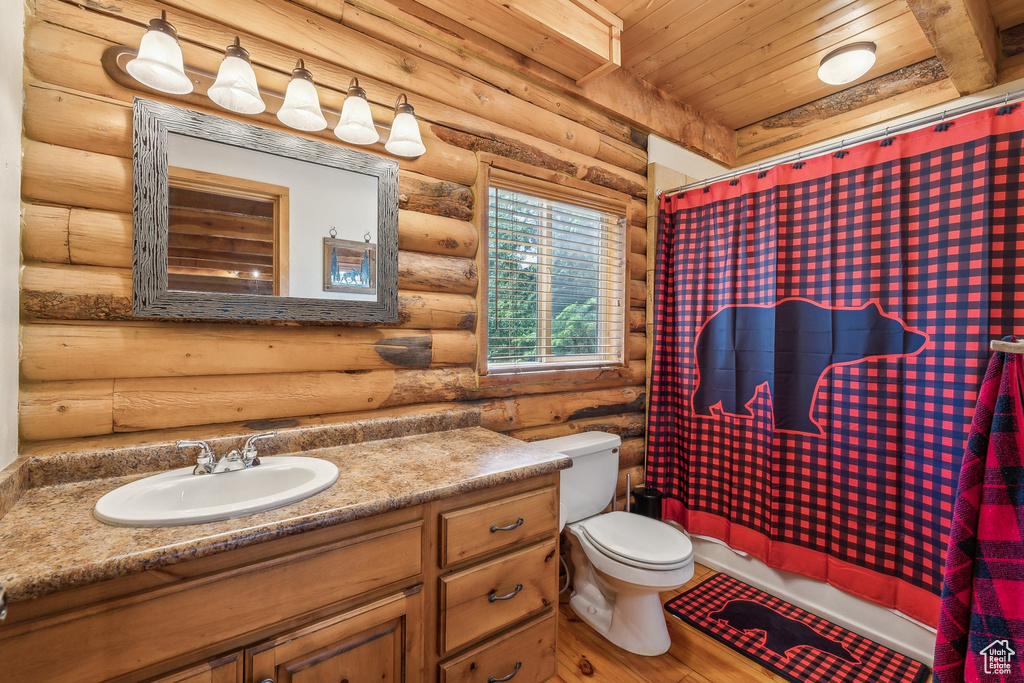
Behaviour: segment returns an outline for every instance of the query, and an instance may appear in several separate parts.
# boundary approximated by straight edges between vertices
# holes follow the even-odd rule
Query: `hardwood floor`
[[[634,681],[649,683],[778,683],[785,680],[673,617],[667,620],[673,643],[668,653],[657,657],[644,657],[627,652],[608,642],[576,617],[567,603],[567,592],[559,608],[558,643],[558,674],[547,683],[624,683]],[[697,564],[693,579],[681,589],[662,594],[663,603],[701,582],[715,571]]]

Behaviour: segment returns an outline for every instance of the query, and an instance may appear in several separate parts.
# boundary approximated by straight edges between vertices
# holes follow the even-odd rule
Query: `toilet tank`
[[[573,466],[560,472],[560,501],[566,508],[566,523],[576,522],[600,513],[614,498],[618,475],[620,436],[602,432],[585,432],[568,436],[531,442],[536,445],[561,453],[573,459]]]

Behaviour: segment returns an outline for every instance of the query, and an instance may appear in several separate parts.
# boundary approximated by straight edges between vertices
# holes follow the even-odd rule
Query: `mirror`
[[[134,103],[134,207],[133,316],[151,318],[234,319],[395,322],[397,318],[397,257],[398,165],[394,160],[137,97]]]

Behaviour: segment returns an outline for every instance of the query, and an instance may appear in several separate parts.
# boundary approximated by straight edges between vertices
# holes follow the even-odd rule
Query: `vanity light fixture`
[[[875,58],[876,45],[871,42],[857,42],[836,49],[828,53],[821,61],[817,75],[820,80],[831,85],[841,85],[855,81],[865,74],[875,63]]]
[[[216,80],[207,93],[211,100],[227,110],[243,114],[260,114],[267,108],[260,94],[247,49],[240,46],[240,39],[236,36],[233,44],[226,48],[224,59],[219,68]]]
[[[358,85],[358,78],[353,77],[350,82],[338,125],[334,130],[335,136],[344,141],[353,144],[364,145],[376,143],[379,139],[379,135],[373,121],[365,90]]]
[[[401,93],[396,100],[395,109],[395,116],[393,121],[389,138],[385,145],[385,149],[396,156],[409,157],[416,157],[422,155],[426,150],[421,138],[417,121],[415,117],[413,107],[409,104],[405,93]]]
[[[321,111],[318,95],[313,81],[311,72],[304,67],[304,60],[299,59],[292,73],[292,77],[287,88],[283,104],[277,114],[277,118],[286,125],[298,130],[313,132],[323,130],[328,125]]]
[[[372,145],[380,140],[366,93],[355,76],[351,79],[342,110],[322,109],[311,72],[305,68],[304,59],[298,59],[285,93],[259,88],[248,51],[241,46],[239,36],[227,47],[217,74],[184,63],[176,31],[166,19],[166,11],[160,17],[152,19],[138,49],[123,45],[114,45],[104,51],[101,62],[106,73],[118,84],[127,88],[135,88],[134,81],[164,93],[180,95],[192,93],[205,94],[220,107],[240,114],[257,115],[269,110],[285,125],[301,131],[316,132],[328,128],[324,111],[341,119],[334,131],[337,138],[349,144]],[[426,153],[414,111],[404,92],[396,100],[390,134],[383,148],[395,156],[414,158]]]
[[[187,94],[192,92],[193,84],[184,71],[182,51],[177,39],[176,29],[166,20],[166,11],[161,11],[161,17],[151,19],[147,31],[142,38],[137,56],[126,64],[125,68],[131,76],[143,84],[153,89],[170,94]]]

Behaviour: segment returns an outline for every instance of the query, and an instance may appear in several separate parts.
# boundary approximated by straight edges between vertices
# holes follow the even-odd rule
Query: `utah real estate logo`
[[[984,674],[1003,675],[1007,675],[1011,673],[1011,666],[1010,661],[1017,653],[1011,648],[1008,640],[995,640],[978,653],[983,657]]]

